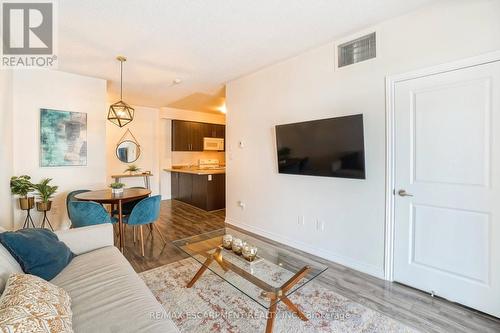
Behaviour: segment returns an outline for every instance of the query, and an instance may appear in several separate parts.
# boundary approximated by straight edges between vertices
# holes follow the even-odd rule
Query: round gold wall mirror
[[[127,163],[131,163],[136,161],[139,157],[141,153],[141,151],[140,146],[135,142],[130,140],[126,140],[121,142],[117,145],[116,151],[116,155],[118,159],[122,162]]]

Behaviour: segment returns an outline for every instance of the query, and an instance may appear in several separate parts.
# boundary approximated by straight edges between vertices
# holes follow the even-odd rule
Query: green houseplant
[[[137,165],[133,164],[132,164],[128,166],[126,170],[125,168],[125,172],[129,172],[130,175],[132,175],[132,174],[137,172],[141,170]]]
[[[21,210],[28,210],[34,208],[34,196],[28,197],[28,194],[34,190],[33,184],[31,182],[31,177],[27,175],[22,175],[18,177],[15,176],[11,177],[10,182],[11,193],[15,195],[20,195],[19,200]]]
[[[109,187],[112,189],[112,193],[114,194],[118,194],[123,193],[123,189],[125,186],[125,184],[118,182],[113,182],[115,183],[111,183]]]
[[[52,201],[50,200],[57,191],[58,186],[52,186],[48,184],[53,180],[50,178],[45,178],[39,183],[32,186],[36,190],[36,194],[39,198],[41,200],[37,202],[37,211],[50,211],[51,207]]]

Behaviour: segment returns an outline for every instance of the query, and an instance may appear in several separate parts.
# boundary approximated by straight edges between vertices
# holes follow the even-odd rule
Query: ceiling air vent
[[[376,57],[376,33],[374,32],[369,34],[348,42],[338,45],[338,68],[342,67],[356,63]]]

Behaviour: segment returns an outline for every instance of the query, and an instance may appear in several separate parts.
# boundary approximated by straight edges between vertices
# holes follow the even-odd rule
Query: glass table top
[[[296,291],[325,271],[327,266],[284,249],[229,228],[225,228],[191,237],[174,241],[173,244],[211,271],[256,302],[267,309],[272,305],[280,301],[283,296],[288,296]],[[222,247],[222,238],[224,234],[229,234],[244,241],[258,248],[257,257],[252,263],[231,251]]]

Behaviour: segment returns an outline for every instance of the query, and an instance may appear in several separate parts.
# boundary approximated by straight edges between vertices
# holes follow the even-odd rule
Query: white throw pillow
[[[33,275],[25,274],[12,274],[8,280],[4,292],[0,298],[0,332],[17,333],[27,333],[31,332],[50,333],[54,332],[63,333],[73,333],[72,324],[71,300],[67,292],[61,288]]]
[[[10,275],[14,273],[23,273],[22,269],[18,262],[14,259],[7,249],[0,244],[0,293],[2,293],[5,287],[5,283],[6,283]]]

